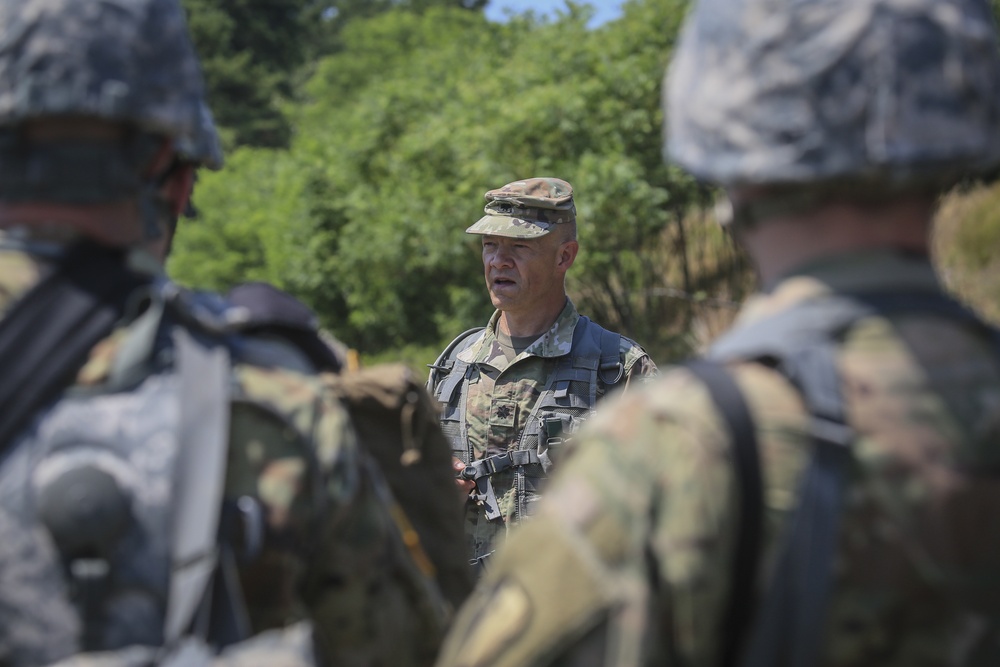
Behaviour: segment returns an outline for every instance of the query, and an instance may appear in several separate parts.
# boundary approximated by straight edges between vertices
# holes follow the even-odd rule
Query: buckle
[[[606,384],[612,385],[618,383],[622,378],[624,374],[624,365],[619,361],[613,365],[602,365],[599,369],[599,375],[601,380]],[[617,369],[617,374],[613,380],[609,380],[606,378],[605,371],[612,368]]]

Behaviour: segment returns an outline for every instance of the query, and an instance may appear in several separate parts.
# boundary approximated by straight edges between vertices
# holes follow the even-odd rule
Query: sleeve
[[[706,404],[706,397],[688,377],[675,377],[606,404],[578,436],[578,447],[555,474],[537,516],[514,530],[495,558],[496,562],[460,612],[444,645],[438,666],[516,667],[613,665],[621,667],[655,664],[706,664],[692,652],[716,628],[711,622],[692,629],[689,622],[714,616],[728,582],[718,559],[724,559],[727,526],[732,517],[723,433]],[[696,662],[672,660],[681,653]],[[681,607],[698,605],[697,616]]]
[[[623,337],[621,354],[625,377],[622,383],[622,394],[659,376],[659,372],[657,367],[650,356],[643,348],[633,341]]]

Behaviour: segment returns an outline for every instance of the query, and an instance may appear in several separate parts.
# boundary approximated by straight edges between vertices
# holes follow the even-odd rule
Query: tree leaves
[[[171,269],[179,279],[222,287],[250,277],[268,279],[302,298],[319,312],[324,325],[352,346],[370,354],[412,345],[437,347],[467,327],[483,323],[491,311],[483,283],[478,246],[463,230],[482,215],[483,192],[518,178],[550,175],[569,180],[577,192],[582,252],[568,284],[579,308],[657,351],[683,353],[687,328],[705,302],[690,296],[702,290],[733,297],[745,282],[745,272],[723,231],[688,214],[711,202],[711,193],[678,170],[665,167],[661,155],[660,82],[686,3],[679,0],[631,0],[618,21],[588,30],[589,11],[572,6],[555,21],[527,15],[497,24],[452,2],[387,2],[376,14],[355,16],[337,27],[335,50],[297,71],[311,73],[281,107],[291,131],[287,150],[236,149],[223,173],[207,175],[195,192],[203,220],[181,228]],[[343,12],[364,12],[351,4],[329,2]],[[699,283],[699,275],[714,275],[708,284]]]

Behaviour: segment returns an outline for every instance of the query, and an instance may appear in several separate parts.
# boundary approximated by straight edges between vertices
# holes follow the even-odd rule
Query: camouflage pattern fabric
[[[179,138],[188,152],[208,167],[221,165],[221,152],[204,99],[204,86],[200,66],[189,38],[184,14],[177,0],[103,0],[97,3],[74,0],[9,0],[0,4],[0,125],[12,125],[27,119],[65,114],[132,122],[144,130]]]
[[[666,151],[674,161],[698,176],[721,184],[811,183],[849,178],[853,183],[879,181],[888,186],[949,183],[962,173],[981,170],[1000,160],[1000,61],[990,2],[982,0],[703,0],[695,3],[678,44],[664,90]]]
[[[264,511],[264,544],[258,557],[238,570],[254,634],[281,629],[300,621],[312,623],[311,640],[324,663],[351,665],[427,665],[432,661],[441,638],[446,611],[412,561],[395,523],[392,497],[362,455],[347,413],[321,376],[306,374],[276,363],[261,365],[236,358],[233,369],[233,400],[225,496],[231,500],[245,495],[258,499]],[[20,563],[20,557],[37,549],[53,549],[44,531],[35,531],[42,542],[5,538],[0,553],[0,582],[14,576],[21,584],[0,590],[0,664],[18,667],[65,659],[76,642],[72,621],[58,624],[72,608],[57,605],[64,582],[32,579],[30,563]],[[0,313],[46,273],[49,265],[35,256],[0,247]],[[72,391],[94,391],[106,380],[132,325],[127,325],[97,345]],[[281,361],[288,353],[280,349],[270,355],[268,341],[258,341],[251,356]],[[48,637],[27,659],[4,649],[9,646],[36,645],[32,637]],[[221,658],[220,664],[251,664],[249,653],[238,660],[235,655]],[[31,600],[37,615],[26,614],[20,603]]]
[[[718,636],[731,585],[729,579],[740,501],[726,424],[703,386],[683,369],[672,369],[655,382],[602,407],[579,435],[574,453],[554,477],[536,517],[512,534],[452,627],[438,666],[655,665],[716,666],[725,640]],[[1000,535],[993,524],[1000,509],[1000,375],[994,342],[982,331],[940,317],[912,314],[862,319],[848,334],[837,354],[847,412],[858,437],[835,565],[834,592],[826,625],[822,667],[984,665],[1000,662]],[[761,364],[735,364],[731,368],[757,424],[765,493],[765,549],[759,591],[770,574],[776,543],[795,504],[799,476],[810,454],[809,424],[799,395],[783,376]],[[941,290],[929,262],[910,256],[875,252],[842,256],[803,268],[746,304],[737,328],[830,293],[897,292],[917,297]]]
[[[513,182],[486,193],[485,215],[467,229],[466,233],[493,235],[520,238],[535,238],[546,235],[558,224],[574,223],[576,214],[572,186],[567,182],[557,178],[537,177]]]
[[[572,302],[568,300],[566,306],[550,329],[512,361],[508,361],[496,337],[496,328],[501,313],[496,312],[478,341],[458,355],[458,359],[477,364],[480,371],[475,380],[464,383],[468,441],[476,460],[516,448],[533,407],[555,367],[557,359],[570,353],[575,329],[580,316]],[[466,529],[470,558],[477,558],[490,553],[501,542],[509,528],[516,524],[517,490],[515,486],[516,470],[511,469],[492,475],[492,482],[503,517],[502,521],[487,521],[483,507],[470,501],[466,510]],[[620,347],[620,356],[625,375],[620,386],[627,388],[635,381],[651,377],[656,371],[655,365],[643,348],[623,336]],[[525,491],[529,516],[532,512],[545,476],[539,464],[525,466]],[[587,413],[576,412],[570,432],[586,418]],[[549,452],[557,460],[562,453]],[[461,458],[464,453],[455,452]]]

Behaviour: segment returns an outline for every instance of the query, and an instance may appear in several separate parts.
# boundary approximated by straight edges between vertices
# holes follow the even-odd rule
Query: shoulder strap
[[[612,387],[624,378],[624,367],[621,361],[621,335],[604,328],[586,316],[580,316],[574,334],[571,353],[573,357],[587,360],[587,365],[596,364],[597,378],[608,388]]]
[[[173,495],[175,507],[171,549],[172,571],[164,632],[165,646],[172,647],[188,632],[204,638],[209,636],[211,616],[203,610],[210,609],[212,602],[206,599],[219,563],[218,530],[228,449],[228,432],[230,412],[230,359],[228,349],[220,340],[197,339],[184,327],[177,327],[174,338],[179,372],[180,418],[178,459],[175,466]]]
[[[427,383],[427,389],[433,396],[436,386],[442,377],[448,375],[454,367],[457,355],[472,345],[477,335],[486,328],[481,326],[468,329],[451,341],[432,364],[428,364],[430,371]]]
[[[721,635],[726,643],[723,649],[721,667],[734,667],[744,645],[748,627],[755,607],[754,589],[761,547],[763,516],[763,491],[755,426],[743,396],[734,380],[722,364],[705,360],[696,360],[685,364],[686,368],[702,381],[708,390],[713,401],[724,418],[733,444],[732,448],[738,481],[740,517],[731,574],[731,590]]]
[[[832,567],[855,434],[847,423],[836,359],[838,337],[861,317],[907,311],[932,313],[988,329],[974,314],[944,294],[885,294],[867,295],[839,295],[811,301],[750,326],[732,331],[714,345],[708,356],[716,361],[769,360],[799,389],[810,415],[813,452],[800,483],[797,505],[779,551],[772,582],[759,609],[740,664],[744,667],[810,667],[819,655],[832,579]],[[736,648],[727,646],[724,665],[735,665]],[[738,408],[728,408],[735,413],[726,417],[730,424],[739,423]]]
[[[815,664],[820,652],[832,580],[832,570],[839,530],[846,484],[851,462],[851,447],[856,434],[847,424],[836,361],[836,349],[832,340],[819,340],[815,344],[801,348],[781,361],[791,381],[799,388],[811,418],[813,451],[799,485],[798,502],[779,552],[770,586],[759,609],[754,629],[741,664],[745,667],[772,667],[777,664],[792,667],[809,667]]]
[[[306,305],[290,294],[268,283],[260,282],[249,282],[233,287],[226,296],[238,312],[230,313],[229,317],[233,322],[235,328],[250,334],[261,333],[279,336],[289,342],[307,357],[318,371],[341,372],[344,364],[332,347],[321,337],[317,315]]]
[[[6,448],[40,408],[51,401],[72,382],[94,346],[109,334],[124,312],[129,293],[147,280],[127,269],[123,253],[89,244],[79,244],[71,249],[52,273],[16,302],[0,323],[0,368],[4,369],[0,386],[0,451]]]

